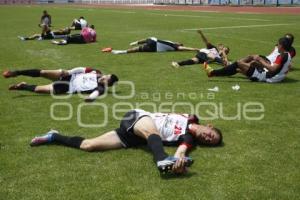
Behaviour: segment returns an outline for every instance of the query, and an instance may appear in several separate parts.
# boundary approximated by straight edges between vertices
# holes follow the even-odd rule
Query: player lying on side
[[[88,27],[88,22],[84,19],[85,18],[81,16],[81,17],[78,18],[80,19],[74,19],[72,22],[71,27],[68,27],[72,30],[82,30],[84,28]]]
[[[52,31],[47,25],[43,25],[42,28],[42,33],[40,34],[33,34],[33,35],[28,37],[18,36],[18,38],[24,41],[27,40],[47,40],[58,39],[67,38],[67,35],[70,34],[70,29],[66,28],[67,29],[54,30]]]
[[[86,27],[82,29],[80,34],[74,34],[70,35],[65,39],[59,41],[53,40],[52,43],[55,44],[59,45],[76,44],[83,44],[96,42],[96,36],[97,36],[94,25],[89,26],[91,27]]]
[[[199,125],[199,121],[196,115],[168,113],[150,113],[143,110],[136,109],[127,112],[120,123],[120,127],[94,138],[88,139],[76,136],[64,136],[54,130],[49,131],[46,135],[33,138],[30,144],[32,146],[36,146],[44,144],[58,144],[79,149],[86,151],[100,151],[124,148],[132,148],[147,144],[153,155],[157,168],[162,172],[169,172],[182,173],[186,172],[186,167],[190,167],[193,162],[191,158],[186,156],[189,150],[190,150],[198,144],[212,146],[218,146],[222,144],[222,134],[220,130],[210,125]],[[178,147],[174,156],[169,156],[165,151],[163,145],[173,145]]]
[[[145,52],[157,52],[176,51],[197,51],[198,49],[196,48],[186,47],[181,43],[171,41],[167,40],[161,40],[154,37],[151,37],[149,38],[137,41],[130,43],[130,46],[134,46],[138,45],[139,46],[135,47],[125,50],[112,50],[111,52],[114,54],[124,54],[128,53]]]
[[[254,56],[249,56],[240,60],[235,62],[232,64],[220,69],[213,70],[208,64],[204,63],[204,67],[209,77],[222,76],[229,76],[234,75],[238,73],[241,73],[248,77],[252,81],[256,81],[272,83],[281,82],[285,77],[288,72],[291,61],[291,57],[288,51],[290,48],[290,41],[284,37],[279,39],[277,47],[279,52],[279,54],[273,62],[271,61],[264,60],[261,62],[257,61]]]
[[[51,84],[45,85],[31,85],[24,82],[10,86],[8,90],[23,90],[38,93],[44,93],[63,94],[70,93],[68,94],[77,93],[84,93],[90,95],[84,101],[89,102],[94,101],[97,97],[105,93],[106,88],[111,86],[118,81],[118,77],[113,74],[104,75],[98,70],[93,69],[88,67],[78,67],[70,70],[65,70],[61,69],[57,70],[44,70],[36,69],[22,70],[10,71],[8,70],[3,72],[3,76],[6,78],[16,77],[21,75],[25,76],[34,77],[41,77],[49,79],[53,81]]]
[[[198,53],[193,58],[186,60],[178,62],[173,61],[172,63],[171,63],[174,68],[178,68],[181,66],[197,64],[203,64],[204,62],[211,63],[209,62],[214,62],[221,65],[227,66],[228,64],[228,60],[227,56],[229,53],[230,49],[222,44],[217,44],[219,45],[215,46],[209,42],[207,38],[204,35],[201,30],[196,31],[200,34],[202,39],[206,46],[206,48],[204,48],[200,49]]]

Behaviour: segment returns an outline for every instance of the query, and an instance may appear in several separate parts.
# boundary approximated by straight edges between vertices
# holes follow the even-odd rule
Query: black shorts
[[[206,53],[200,52],[199,51],[195,57],[199,60],[200,65],[201,64],[203,64],[203,63],[208,61],[208,57]]]
[[[53,82],[53,93],[56,94],[64,94],[68,92],[69,90],[69,83],[71,79],[71,75],[67,76],[66,76],[59,79],[59,81],[57,81]]]
[[[67,37],[67,43],[79,44],[83,44],[86,43],[82,35],[80,34],[74,34]]]
[[[127,148],[131,147],[135,147],[140,145],[144,145],[147,143],[146,139],[140,137],[134,134],[133,129],[136,122],[143,117],[148,116],[146,115],[141,114],[135,110],[130,110],[132,111],[127,112],[124,116],[120,123],[120,127],[116,129],[117,134],[125,147]]]
[[[76,31],[77,30],[82,30],[81,24],[76,22],[74,25]]]
[[[54,39],[54,37],[52,33],[50,32],[45,33],[47,34],[42,34],[41,38],[42,37],[44,39]]]
[[[157,45],[156,41],[155,41],[151,39],[147,39],[145,44],[141,46],[139,46],[139,52],[156,52],[157,50]]]

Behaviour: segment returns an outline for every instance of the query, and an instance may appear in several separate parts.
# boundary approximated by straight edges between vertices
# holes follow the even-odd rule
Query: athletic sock
[[[162,141],[160,136],[156,134],[151,134],[148,138],[147,142],[149,147],[153,154],[155,162],[157,162],[165,159],[168,155],[164,150]]]
[[[72,137],[60,135],[61,134],[54,133],[52,136],[52,141],[59,144],[70,147],[77,148],[79,149],[81,144],[84,139],[84,138],[77,136],[72,136]]]
[[[34,92],[36,87],[38,86],[34,85],[23,84],[19,86],[21,87],[18,88],[18,90],[24,90]]]
[[[214,70],[213,69],[210,73],[211,76],[230,76],[236,74],[237,72],[238,65],[237,62],[232,63],[231,65],[229,65],[226,67],[220,69]]]
[[[183,61],[177,63],[181,66],[186,65],[190,65],[197,64],[191,59],[190,59]]]
[[[40,77],[40,74],[41,70],[39,69],[31,69],[27,70],[18,70],[13,73],[16,73],[16,75],[21,75],[35,77]]]

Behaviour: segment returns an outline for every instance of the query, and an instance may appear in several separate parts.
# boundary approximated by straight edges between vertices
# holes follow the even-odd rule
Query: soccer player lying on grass
[[[281,82],[285,77],[288,72],[291,61],[291,57],[288,51],[290,47],[289,40],[284,37],[279,39],[278,44],[278,50],[280,54],[277,56],[274,62],[269,62],[266,60],[257,61],[254,56],[249,56],[233,63],[233,64],[227,66],[221,69],[214,70],[206,63],[204,63],[204,67],[209,77],[220,76],[229,76],[234,75],[239,72],[243,74],[253,81],[256,81],[272,83]]]
[[[227,66],[228,62],[228,60],[227,56],[229,53],[230,49],[222,44],[218,44],[217,46],[212,45],[207,39],[204,35],[201,30],[196,31],[200,34],[202,39],[206,46],[206,48],[204,48],[200,49],[196,56],[190,59],[179,62],[173,62],[171,63],[173,67],[177,68],[181,66],[188,65],[198,64],[202,64],[205,62],[209,63],[211,62],[215,62],[218,64],[222,65]]]
[[[210,125],[199,125],[199,121],[196,115],[168,113],[150,113],[143,110],[136,109],[127,112],[120,123],[120,127],[116,129],[103,134],[103,135],[91,139],[87,139],[76,136],[64,136],[54,130],[49,131],[46,135],[33,138],[30,144],[32,146],[36,146],[44,144],[58,144],[79,149],[86,151],[100,151],[124,148],[132,148],[147,144],[151,151],[154,157],[154,160],[160,172],[167,172],[184,173],[188,167],[194,162],[191,158],[186,156],[187,152],[198,144],[212,146],[218,146],[222,144],[222,134],[220,130]],[[174,156],[169,156],[164,150],[163,145],[171,145],[178,146],[177,150]]]
[[[56,30],[52,31],[47,25],[43,25],[43,29],[41,34],[33,34],[33,35],[28,37],[18,36],[18,38],[24,41],[27,40],[36,40],[34,39],[41,40],[47,40],[63,38],[67,38],[67,35],[70,34],[70,29],[67,28],[65,29]]]
[[[150,38],[145,39],[138,41],[137,41],[130,43],[130,46],[134,46],[137,45],[139,46],[126,50],[112,50],[111,52],[114,54],[124,54],[128,53],[145,52],[157,52],[176,51],[197,51],[198,49],[196,48],[186,47],[181,43],[165,40],[161,40],[154,37],[150,37]]]
[[[34,77],[41,77],[49,79],[53,81],[51,84],[45,85],[30,85],[25,82],[22,82],[18,84],[12,85],[9,88],[9,90],[22,90],[29,91],[37,93],[43,93],[64,94],[69,93],[69,94],[82,92],[80,93],[90,94],[85,100],[86,102],[90,102],[95,100],[98,96],[103,95],[108,85],[111,86],[118,81],[118,77],[113,74],[103,75],[99,70],[95,70],[91,68],[87,67],[78,67],[70,70],[64,70],[60,69],[58,70],[44,70],[36,69],[22,70],[10,71],[8,70],[3,72],[3,76],[6,78],[16,77],[20,75]]]
[[[76,44],[84,44],[89,43],[96,42],[96,31],[93,29],[95,28],[94,25],[89,26],[91,27],[86,27],[82,29],[80,34],[74,34],[70,35],[65,39],[58,41],[53,40],[52,43],[55,44],[59,45]]]
[[[84,18],[84,17],[81,16],[79,19],[74,19],[72,23],[71,27],[68,27],[72,30],[82,30],[84,28],[88,27],[88,23],[87,22]]]

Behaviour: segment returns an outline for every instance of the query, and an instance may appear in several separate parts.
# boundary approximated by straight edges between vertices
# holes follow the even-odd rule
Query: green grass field
[[[44,7],[36,6],[0,6],[1,29],[0,34],[0,70],[11,69],[44,68],[48,69],[69,68],[80,66],[96,66],[106,73],[116,73],[121,80],[129,80],[135,82],[135,97],[125,100],[118,100],[110,95],[96,102],[108,105],[108,125],[102,128],[87,128],[78,126],[76,111],[83,100],[76,95],[66,100],[53,99],[47,95],[38,95],[26,92],[10,92],[6,89],[11,84],[22,81],[39,84],[47,84],[48,80],[23,77],[12,79],[0,79],[1,116],[0,133],[0,199],[141,199],[295,199],[299,199],[300,191],[300,175],[299,171],[300,139],[299,103],[300,97],[300,63],[299,54],[293,61],[294,68],[283,83],[275,84],[253,83],[239,75],[229,78],[208,79],[201,67],[197,65],[176,70],[169,65],[172,60],[179,61],[193,56],[195,52],[153,53],[145,53],[126,55],[101,54],[101,48],[111,46],[117,49],[125,49],[131,41],[151,36],[182,42],[187,46],[200,47],[204,46],[196,32],[182,30],[201,28],[212,43],[221,42],[231,47],[230,59],[234,60],[250,54],[269,54],[278,38],[288,31],[295,35],[294,47],[300,52],[300,16],[252,14],[233,14],[179,11],[163,11],[112,9],[100,9],[53,6]],[[260,102],[264,107],[264,119],[257,121],[246,120],[244,116],[239,120],[226,120],[222,118],[201,121],[205,124],[212,123],[223,130],[225,146],[217,148],[198,147],[189,155],[196,161],[186,176],[165,176],[161,177],[152,160],[152,156],[145,148],[89,153],[59,146],[45,146],[37,148],[30,148],[29,143],[32,138],[53,128],[67,135],[80,135],[84,137],[94,137],[117,127],[119,122],[112,117],[112,107],[121,101],[129,104],[121,108],[128,109],[138,103],[154,102],[158,107],[167,102],[162,108],[167,109],[177,102],[190,103],[195,106],[201,102],[223,103],[224,116],[236,116],[238,104],[244,105],[248,102]],[[80,45],[54,46],[48,41],[33,41],[23,42],[17,39],[17,35],[28,35],[40,31],[37,26],[41,13],[46,8],[52,16],[54,28],[67,27],[71,20],[82,15],[95,25],[98,35],[98,42],[94,44]],[[73,113],[70,120],[58,121],[50,118],[50,108],[53,103],[70,102]],[[83,107],[81,119],[86,123],[99,123],[104,117],[98,106]],[[56,108],[54,114],[59,117],[69,116],[69,108],[61,106]],[[130,91],[127,85],[119,85],[116,89],[118,95],[129,95]],[[218,85],[221,90],[209,99],[207,89]],[[200,114],[208,117],[207,110],[212,111],[212,106],[201,106]],[[176,112],[189,112],[189,106],[176,106]],[[177,98],[176,94],[184,92],[186,94],[197,93],[196,97],[188,96]],[[241,86],[240,91],[234,91],[230,88],[237,83]],[[167,147],[167,152],[174,153],[176,148]],[[174,94],[173,98],[166,97],[166,93]],[[221,28],[219,27],[250,26],[246,27]],[[158,92],[162,98],[157,99]],[[150,96],[144,97],[145,92]]]

